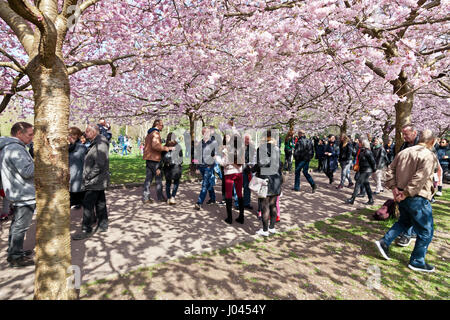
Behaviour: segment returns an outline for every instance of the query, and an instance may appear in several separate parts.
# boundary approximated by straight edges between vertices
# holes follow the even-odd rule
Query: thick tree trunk
[[[68,280],[73,275],[70,273],[71,259],[70,218],[69,183],[68,152],[68,144],[67,139],[69,119],[70,88],[68,74],[63,61],[56,57],[51,68],[45,68],[38,55],[28,65],[27,71],[33,87],[35,106],[35,136],[34,140],[35,160],[36,207],[37,217],[35,286],[34,299],[76,299],[76,293]]]
[[[294,118],[290,118],[288,122],[289,128],[290,131],[294,131],[295,120]]]
[[[413,94],[410,86],[405,78],[399,78],[394,84],[394,92],[401,98],[407,97],[405,101],[398,101],[395,105],[396,116],[395,127],[395,149],[396,155],[404,141],[401,132],[403,126],[411,123],[411,113],[413,105]]]

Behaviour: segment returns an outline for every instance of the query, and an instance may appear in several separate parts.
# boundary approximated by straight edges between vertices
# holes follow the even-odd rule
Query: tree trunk
[[[290,118],[288,122],[289,128],[290,131],[294,131],[295,120],[294,118]]]
[[[35,162],[36,209],[37,217],[35,286],[34,299],[76,299],[76,292],[70,285],[68,278],[72,276],[70,272],[71,262],[70,217],[69,184],[68,151],[68,143],[67,139],[69,120],[70,88],[68,73],[63,61],[56,57],[51,68],[46,68],[42,62],[40,56],[36,56],[28,65],[27,71],[33,87],[35,106],[35,136],[34,140]]]
[[[396,154],[398,153],[400,148],[404,141],[401,134],[402,127],[407,124],[411,124],[411,113],[413,105],[413,96],[412,89],[408,83],[406,78],[401,77],[393,83],[394,88],[394,92],[401,98],[407,97],[405,101],[398,101],[395,105],[396,116],[395,125],[395,150]]]
[[[190,174],[193,178],[195,176],[196,166],[193,162],[194,156],[194,151],[195,131],[195,118],[193,114],[191,113],[188,114],[189,120],[189,129],[191,141],[190,144],[191,149],[190,158],[190,164],[189,168]]]
[[[341,126],[340,127],[340,136],[344,135],[342,134],[347,134],[348,125],[347,124],[347,119],[344,119],[344,120]]]

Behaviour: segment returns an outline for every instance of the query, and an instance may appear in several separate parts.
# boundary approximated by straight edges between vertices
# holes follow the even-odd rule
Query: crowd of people
[[[420,133],[408,124],[402,130],[404,141],[397,154],[392,140],[384,142],[380,137],[360,136],[353,140],[345,134],[338,136],[330,135],[326,138],[315,136],[309,138],[304,130],[288,131],[284,139],[284,164],[281,160],[280,141],[275,138],[270,129],[265,131],[257,147],[249,134],[241,135],[231,119],[224,134],[211,126],[203,126],[202,139],[193,145],[196,173],[201,176],[201,188],[193,209],[202,210],[207,197],[207,204],[222,204],[226,207],[224,222],[231,224],[235,221],[240,224],[245,224],[245,210],[252,210],[251,195],[256,194],[258,203],[257,214],[261,221],[261,227],[255,234],[265,237],[276,233],[275,224],[280,221],[280,199],[285,176],[294,166],[294,183],[292,190],[297,193],[301,190],[300,175],[302,171],[314,194],[318,187],[310,173],[310,163],[315,156],[318,162],[316,173],[323,172],[333,185],[335,173],[340,166],[341,174],[336,189],[353,188],[352,196],[344,202],[353,205],[356,197],[367,197],[369,206],[374,203],[374,196],[383,192],[385,186],[393,191],[394,200],[399,202],[400,219],[383,238],[375,243],[384,258],[388,258],[388,246],[397,238],[397,245],[408,246],[414,236],[418,239],[410,263],[410,269],[422,271],[434,271],[433,267],[425,263],[425,254],[432,237],[432,219],[430,201],[442,194],[442,182],[449,180],[448,170],[450,150],[446,139],[437,140],[428,129]],[[78,127],[69,127],[70,206],[84,209],[81,230],[72,236],[72,240],[84,240],[97,231],[108,232],[108,213],[105,194],[110,182],[109,156],[112,137],[110,125],[102,118],[98,124],[89,124],[83,133]],[[33,158],[26,146],[33,142],[33,125],[20,121],[11,128],[11,137],[0,137],[0,169],[2,186],[0,193],[4,201],[3,210],[11,211],[2,214],[12,216],[8,249],[8,262],[15,268],[34,264],[30,252],[23,251],[23,239],[30,225],[35,206],[34,173]],[[139,141],[146,170],[146,178],[143,186],[142,201],[143,205],[154,202],[151,196],[151,183],[156,180],[156,200],[173,205],[177,204],[177,194],[183,170],[183,151],[174,133],[170,131],[164,141],[161,136],[164,125],[162,120],[157,119],[148,131],[145,141]],[[222,201],[217,203],[215,192],[216,174],[222,182]],[[126,155],[126,137],[122,136],[118,141]],[[239,211],[238,217],[233,221],[233,206]],[[374,179],[375,191],[371,189],[369,178]],[[413,213],[420,209],[423,214],[419,217]],[[165,193],[163,187],[163,176],[166,182]],[[433,190],[434,186],[438,187],[437,194]],[[192,152],[190,147],[186,152]]]

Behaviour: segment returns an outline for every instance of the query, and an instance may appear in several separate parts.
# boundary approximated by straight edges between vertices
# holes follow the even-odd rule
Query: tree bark
[[[37,228],[36,233],[36,259],[34,299],[68,300],[76,298],[76,291],[68,286],[69,270],[71,262],[70,214],[68,151],[67,132],[69,121],[70,87],[67,70],[63,61],[56,57],[52,68],[47,68],[42,61],[41,56],[37,56],[28,64],[27,71],[33,88],[35,105],[35,135],[34,139]]]
[[[402,99],[407,98],[403,101],[398,101],[395,105],[396,116],[395,123],[395,151],[397,155],[401,146],[404,140],[403,140],[401,131],[403,126],[411,123],[411,113],[413,106],[413,100],[414,96],[413,91],[411,87],[406,78],[401,75],[398,79],[394,81],[393,85],[394,93],[398,95]]]

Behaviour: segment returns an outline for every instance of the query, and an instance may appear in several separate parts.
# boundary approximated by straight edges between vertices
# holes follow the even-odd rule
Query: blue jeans
[[[199,168],[200,173],[201,173],[203,178],[202,181],[202,186],[200,194],[197,203],[202,205],[206,197],[207,193],[209,193],[210,198],[212,201],[216,201],[214,189],[215,182],[214,169],[211,167],[207,167],[205,168]]]
[[[21,206],[20,207],[14,206],[13,208],[14,216],[10,226],[10,231],[8,239],[8,256],[13,259],[17,259],[24,255],[23,247],[25,235],[30,226],[32,221],[33,215],[36,206],[34,203],[33,205]]]
[[[350,173],[352,164],[351,160],[347,162],[341,162],[341,170],[342,168],[341,175],[341,179],[340,184],[343,186],[345,182],[346,178],[349,182],[349,184],[352,184],[352,181]]]
[[[295,176],[294,189],[296,190],[300,190],[300,171],[303,171],[303,173],[305,177],[312,187],[314,184],[314,182],[310,174],[308,173],[310,161],[301,161],[297,162],[296,160],[295,165]]]
[[[181,179],[176,179],[178,180],[166,180],[166,195],[167,199],[169,199],[176,196],[177,191],[179,186],[180,180]],[[173,188],[171,193],[171,187],[173,181]]]
[[[418,197],[409,197],[399,203],[400,216],[398,221],[392,226],[382,239],[388,247],[396,237],[411,227],[413,227],[417,234],[417,237],[413,251],[410,258],[410,264],[417,266],[424,266],[427,249],[433,237],[434,228],[433,225],[432,208],[430,203],[426,198]]]

